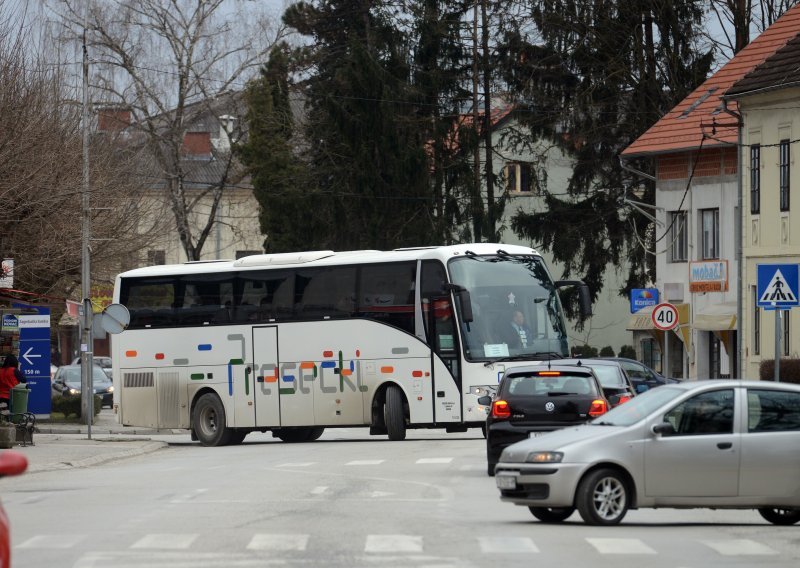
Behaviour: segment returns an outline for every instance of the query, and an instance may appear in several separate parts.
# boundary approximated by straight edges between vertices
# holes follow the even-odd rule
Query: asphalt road
[[[286,566],[453,568],[515,566],[563,566],[678,568],[753,566],[796,568],[800,562],[800,527],[775,527],[764,522],[755,511],[661,510],[631,511],[619,527],[587,527],[577,514],[561,525],[545,525],[534,520],[527,509],[500,502],[492,479],[485,475],[484,441],[479,431],[449,435],[439,431],[411,432],[407,442],[389,442],[383,437],[369,437],[365,429],[329,430],[319,441],[307,444],[285,444],[265,435],[250,436],[241,447],[203,448],[185,436],[152,437],[170,442],[168,447],[153,453],[88,468],[23,475],[0,482],[4,505],[12,523],[13,566],[30,568],[237,567]]]

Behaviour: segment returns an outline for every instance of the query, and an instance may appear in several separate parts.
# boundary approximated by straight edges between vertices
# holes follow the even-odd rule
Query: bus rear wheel
[[[223,446],[229,443],[231,436],[231,430],[226,427],[226,421],[224,405],[216,394],[208,393],[201,396],[194,408],[192,422],[192,426],[197,438],[203,446]]]
[[[404,406],[404,398],[402,392],[398,386],[389,386],[386,391],[384,410],[384,417],[389,439],[393,441],[400,441],[406,439],[406,428]]]

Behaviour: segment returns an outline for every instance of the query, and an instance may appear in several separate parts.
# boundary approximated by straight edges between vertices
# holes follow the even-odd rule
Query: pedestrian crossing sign
[[[758,299],[757,303],[758,307],[787,309],[800,305],[798,298],[800,294],[798,287],[798,264],[758,264],[757,269],[757,293]]]

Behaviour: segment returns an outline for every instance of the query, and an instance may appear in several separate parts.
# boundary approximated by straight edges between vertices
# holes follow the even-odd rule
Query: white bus
[[[135,269],[117,276],[113,300],[129,308],[130,324],[112,339],[115,403],[121,424],[142,427],[190,429],[193,438],[208,446],[239,444],[250,431],[270,432],[285,442],[315,441],[329,427],[369,426],[371,434],[386,434],[392,440],[404,440],[408,428],[444,428],[450,433],[484,425],[487,411],[476,400],[494,389],[507,366],[569,355],[563,314],[556,286],[581,282],[553,282],[539,253],[527,247],[492,244],[474,244],[386,251],[320,251],[249,256],[233,261],[192,262]],[[523,313],[528,338],[509,335],[515,311]]]

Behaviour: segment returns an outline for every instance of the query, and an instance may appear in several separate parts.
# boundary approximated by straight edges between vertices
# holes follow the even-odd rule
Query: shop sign
[[[18,320],[16,316],[12,314],[4,314],[2,318],[2,332],[17,332],[19,328]]]
[[[7,288],[11,289],[14,285],[14,259],[3,259],[0,268],[0,288]]]
[[[645,289],[632,289],[630,299],[630,310],[632,314],[634,314],[644,308],[657,305],[659,301],[659,292],[657,288],[647,288]]]
[[[689,268],[689,291],[693,293],[702,292],[723,292],[728,290],[728,260],[715,260],[713,261],[699,261],[691,262]]]

